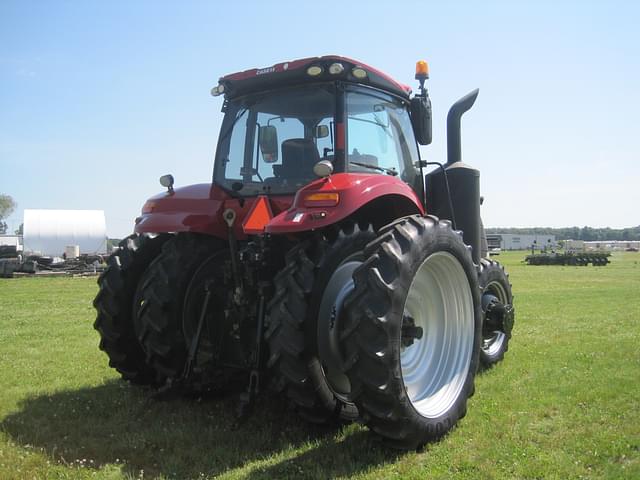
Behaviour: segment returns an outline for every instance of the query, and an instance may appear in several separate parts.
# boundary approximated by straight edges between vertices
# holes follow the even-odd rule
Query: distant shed
[[[106,253],[106,222],[103,210],[78,210],[24,209],[24,226],[23,235],[24,251],[50,256],[62,256],[67,246],[79,245],[81,253],[96,254]]]
[[[551,248],[556,248],[557,246],[555,235],[521,234],[511,234],[499,233],[497,234],[488,234],[487,238],[490,249],[499,247],[503,250],[527,250],[535,246],[536,249]]]

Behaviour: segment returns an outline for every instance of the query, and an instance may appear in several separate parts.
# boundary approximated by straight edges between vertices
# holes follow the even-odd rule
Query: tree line
[[[8,230],[8,226],[4,220],[8,218],[13,212],[17,206],[17,204],[10,195],[0,194],[0,234],[4,234],[11,233]]]
[[[601,228],[585,227],[565,227],[561,228],[541,227],[519,228],[487,228],[486,232],[492,234],[502,233],[507,234],[532,235],[555,235],[557,240],[569,240],[567,239],[590,241],[610,241],[614,240],[623,241],[640,241],[640,225],[638,226],[619,229],[615,229],[607,227]]]

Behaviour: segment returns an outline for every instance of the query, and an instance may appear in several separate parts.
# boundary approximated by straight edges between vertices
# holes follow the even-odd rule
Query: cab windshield
[[[252,95],[229,101],[219,140],[214,171],[214,182],[245,197],[262,193],[293,193],[306,184],[317,178],[313,172],[313,166],[323,158],[332,160],[334,145],[334,119],[336,102],[333,85],[313,85]]]

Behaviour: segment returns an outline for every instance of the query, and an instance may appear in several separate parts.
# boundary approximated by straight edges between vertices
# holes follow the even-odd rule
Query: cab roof
[[[251,93],[289,86],[325,81],[339,80],[352,83],[373,86],[408,99],[412,91],[410,87],[396,81],[386,74],[362,62],[345,57],[334,55],[318,57],[313,57],[279,63],[266,68],[255,68],[227,75],[220,78],[218,87],[214,90],[222,88],[224,95],[228,99]],[[313,69],[315,76],[309,73],[310,67],[320,67]],[[342,70],[338,67],[330,68],[335,64],[342,65]],[[360,74],[360,79],[354,75],[354,70]],[[359,70],[366,72],[364,76]]]

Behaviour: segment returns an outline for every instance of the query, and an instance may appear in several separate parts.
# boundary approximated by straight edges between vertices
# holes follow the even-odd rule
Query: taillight
[[[308,194],[304,197],[304,207],[329,207],[336,206],[339,202],[339,193],[333,192],[318,192],[314,193]]]

